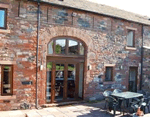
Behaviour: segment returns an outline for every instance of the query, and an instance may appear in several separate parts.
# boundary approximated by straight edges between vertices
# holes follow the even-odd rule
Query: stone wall
[[[58,37],[62,36],[66,37],[70,37],[81,40],[87,45],[87,64],[86,66],[90,65],[91,69],[87,71],[84,80],[84,99],[89,100],[96,100],[102,98],[102,94],[104,90],[113,90],[114,88],[118,88],[124,90],[128,90],[129,67],[134,66],[138,67],[138,86],[139,88],[140,65],[141,44],[142,36],[141,34],[142,26],[139,24],[122,20],[86,12],[78,10],[54,6],[42,3],[41,6],[41,13],[40,39],[39,52],[39,64],[44,66],[44,70],[39,70],[38,79],[38,96],[39,104],[42,105],[46,103],[45,93],[46,89],[46,67],[47,45],[52,39]],[[13,82],[13,94],[17,97],[14,99],[10,99],[10,102],[2,100],[0,100],[0,110],[19,109],[21,104],[25,102],[33,107],[35,102],[36,66],[36,49],[37,27],[37,4],[34,2],[18,1],[10,0],[0,0],[5,3],[9,3],[8,16],[8,20],[7,22],[10,33],[4,33],[0,32],[0,61],[15,61],[14,67]],[[127,31],[129,27],[135,29],[135,48],[126,48],[127,38]],[[114,76],[112,82],[105,82],[105,66],[109,64],[114,65]],[[32,81],[32,85],[23,85],[21,81]]]
[[[147,94],[148,95],[150,96],[150,48],[148,49],[149,48],[144,48],[144,52],[143,63],[143,77],[142,86],[142,90],[144,90]]]
[[[146,93],[146,94],[150,96],[150,41],[149,43],[150,39],[150,27],[146,26],[144,28],[144,36],[143,34],[144,42],[144,51],[143,56],[144,54],[143,59],[143,76],[142,87],[142,91],[143,89]]]

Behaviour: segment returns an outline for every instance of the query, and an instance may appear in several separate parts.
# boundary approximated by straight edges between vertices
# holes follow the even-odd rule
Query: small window
[[[2,29],[6,29],[6,9],[0,8],[0,28]]]
[[[113,77],[113,67],[106,67],[105,77],[105,81],[112,81]]]
[[[135,44],[134,41],[134,31],[133,30],[129,30],[127,36],[127,46],[132,47],[136,46],[133,44]]]
[[[2,95],[12,95],[13,93],[12,87],[13,83],[13,67],[10,65],[2,65],[1,70],[1,76],[2,80],[1,84],[2,82],[1,86],[2,88],[1,89]]]

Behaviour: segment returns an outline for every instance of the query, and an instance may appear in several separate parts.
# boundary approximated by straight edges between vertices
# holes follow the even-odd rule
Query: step
[[[53,107],[64,106],[68,105],[77,104],[85,103],[85,101],[70,101],[68,102],[61,102],[57,103],[45,104],[41,106],[44,108],[49,107]]]

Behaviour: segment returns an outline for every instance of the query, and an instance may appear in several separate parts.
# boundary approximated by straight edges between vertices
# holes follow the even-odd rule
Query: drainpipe
[[[36,102],[35,100],[36,109],[38,109],[38,58],[39,48],[38,50],[39,42],[39,37],[40,23],[40,0],[37,0],[38,7],[37,14],[37,41],[36,54]]]
[[[142,25],[142,40],[141,53],[141,70],[140,83],[140,90],[142,90],[142,85],[143,73],[143,32],[144,34],[143,23]]]

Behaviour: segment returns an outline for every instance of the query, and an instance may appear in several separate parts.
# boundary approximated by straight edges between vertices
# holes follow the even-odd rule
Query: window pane
[[[64,39],[58,39],[60,40],[56,40],[56,45],[55,50],[56,54],[65,54],[66,40]]]
[[[74,98],[75,94],[75,71],[76,73],[75,69],[75,65],[73,64],[68,64],[68,76],[67,83],[68,81],[67,85],[68,83],[68,88],[67,95],[68,99],[70,99]]]
[[[53,41],[49,43],[48,46],[48,54],[53,54]]]
[[[4,66],[2,70],[3,74],[2,78],[3,76],[2,80],[3,78],[2,84],[3,82],[3,91],[2,89],[3,92],[2,93],[6,95],[9,94],[11,94],[11,89],[12,91],[11,87],[12,83],[11,79],[12,81],[12,67],[10,66]]]
[[[83,92],[83,77],[84,73],[83,75],[84,70],[83,72],[84,68],[84,64],[82,62],[80,65],[79,78],[79,98],[83,98],[83,94],[82,96]]]
[[[127,37],[127,46],[133,46],[133,38],[134,34],[133,36],[133,31],[129,31]]]
[[[69,53],[72,54],[78,54],[78,42],[71,40],[69,40]]]
[[[5,27],[5,22],[4,24],[5,16],[5,11],[4,10],[0,10],[0,27]]]
[[[137,77],[137,70],[138,68],[137,67],[135,68],[130,67],[129,74],[129,91],[131,91],[136,92],[137,90],[137,81],[136,83]]]
[[[55,99],[58,100],[62,100],[63,98],[63,94],[64,80],[64,64],[56,64],[56,72],[55,76],[56,74],[55,79]]]
[[[110,67],[106,67],[106,71],[105,80],[107,81],[111,81],[112,77],[112,68]]]
[[[46,99],[47,103],[51,102],[51,81],[52,67],[52,62],[48,62],[50,63],[47,63],[47,88],[46,92],[47,90],[46,95]]]
[[[83,47],[82,43],[80,43],[80,55],[84,55],[84,45]]]

